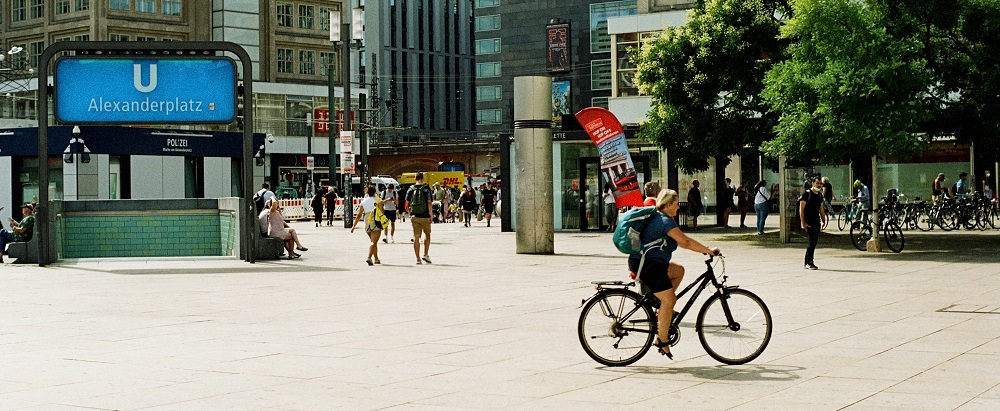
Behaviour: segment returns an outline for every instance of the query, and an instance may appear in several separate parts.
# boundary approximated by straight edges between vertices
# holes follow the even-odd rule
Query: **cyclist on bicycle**
[[[668,216],[677,214],[679,205],[677,192],[670,189],[660,190],[655,205],[658,212],[649,218],[640,236],[644,249],[648,249],[640,272],[639,267],[643,254],[631,254],[628,261],[629,269],[637,275],[642,284],[649,288],[661,302],[658,312],[658,338],[655,344],[661,353],[672,359],[667,341],[674,308],[677,299],[676,292],[684,275],[685,270],[683,266],[671,260],[672,253],[678,246],[704,254],[721,255],[720,248],[709,248],[690,238],[682,232],[675,221]]]
[[[869,190],[860,180],[855,180],[853,184],[856,194],[854,198],[852,199],[854,203],[849,218],[855,219],[858,211],[867,211],[871,209],[871,198]]]

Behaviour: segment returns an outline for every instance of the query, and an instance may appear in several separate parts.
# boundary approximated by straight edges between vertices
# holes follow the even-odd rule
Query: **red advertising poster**
[[[623,127],[614,115],[606,109],[597,107],[588,107],[576,113],[576,118],[591,138],[597,147],[600,154],[601,171],[606,181],[612,182],[617,207],[636,206],[642,206],[643,198],[639,185],[634,165],[629,153]]]
[[[550,72],[566,72],[571,71],[571,54],[570,25],[567,23],[559,23],[546,26],[547,36],[547,70]]]

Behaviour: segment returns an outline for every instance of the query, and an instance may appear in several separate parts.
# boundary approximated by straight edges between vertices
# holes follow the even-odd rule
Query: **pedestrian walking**
[[[742,181],[740,185],[736,190],[735,193],[737,200],[737,206],[740,212],[740,228],[748,228],[745,224],[745,220],[749,206],[749,193],[746,181]]]
[[[770,210],[770,202],[772,194],[767,187],[767,183],[765,180],[761,180],[754,186],[754,206],[757,218],[757,235],[764,235],[764,228],[766,220]]]
[[[735,190],[732,186],[732,180],[729,178],[725,178],[725,184],[720,193],[722,198],[720,206],[723,210],[723,223],[724,228],[732,228],[729,224],[729,219],[731,211],[734,205],[733,203],[733,199],[735,195]]]
[[[473,186],[466,186],[466,188],[459,198],[459,204],[462,208],[464,223],[464,227],[471,227],[471,223],[472,213],[476,211],[478,207],[478,204],[476,200],[476,195],[472,187]]]
[[[369,266],[376,264],[381,264],[378,254],[378,243],[383,228],[376,217],[375,213],[384,213],[382,206],[376,197],[376,190],[374,186],[369,185],[366,190],[366,195],[361,204],[350,232],[353,233],[360,220],[364,219],[365,223],[365,230],[370,242],[368,254],[366,262]]]
[[[395,222],[397,218],[398,200],[397,192],[395,189],[395,185],[390,183],[380,196],[385,214],[389,221],[389,227],[384,232],[383,242],[390,242],[394,243]]]
[[[416,259],[416,264],[421,264],[423,260],[430,265],[429,250],[431,239],[431,224],[430,219],[432,196],[431,190],[423,183],[424,175],[422,172],[418,172],[415,177],[415,184],[409,188],[406,194],[405,199],[413,230],[413,246]],[[420,255],[420,239],[422,232],[424,235],[424,254],[422,259]]]
[[[321,225],[323,219],[324,201],[325,203],[324,195],[325,193],[320,189],[315,192],[310,202],[310,205],[313,211],[314,217],[315,226],[318,227]]]
[[[326,183],[324,186],[325,190],[324,199],[326,210],[326,216],[327,226],[332,226],[337,201],[339,198],[335,188]]]
[[[699,189],[700,185],[699,180],[695,179],[691,181],[692,187],[689,191],[687,196],[688,206],[688,213],[692,220],[692,225],[691,223],[692,230],[696,231],[700,230],[697,223],[698,217],[701,213],[703,206],[702,197]]]
[[[610,183],[606,183],[603,195],[603,200],[605,207],[605,216],[608,227],[607,231],[612,232],[615,230],[617,224],[618,210],[614,194],[614,186]]]
[[[497,192],[491,185],[486,187],[481,191],[483,212],[487,223],[487,227],[490,227],[491,223],[491,218],[495,211],[497,199]]]
[[[799,199],[799,213],[802,229],[807,232],[809,240],[804,262],[804,268],[814,270],[819,268],[815,265],[814,256],[820,231],[826,225],[827,217],[823,205],[823,201],[822,190],[823,184],[821,179],[817,177],[813,179],[811,190],[804,192]]]

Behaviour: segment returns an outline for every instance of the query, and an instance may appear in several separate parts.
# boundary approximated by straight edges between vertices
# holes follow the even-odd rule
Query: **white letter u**
[[[149,86],[143,86],[141,80],[142,74],[141,64],[133,64],[133,79],[134,87],[140,92],[147,93],[153,91],[157,85],[157,66],[155,63],[150,65]]]

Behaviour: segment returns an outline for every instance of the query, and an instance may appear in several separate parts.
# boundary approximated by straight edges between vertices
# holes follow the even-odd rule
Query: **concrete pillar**
[[[514,131],[515,157],[511,164],[512,173],[516,174],[515,182],[516,198],[516,254],[554,254],[554,221],[553,160],[551,100],[551,78],[542,76],[524,76],[514,78]]]

